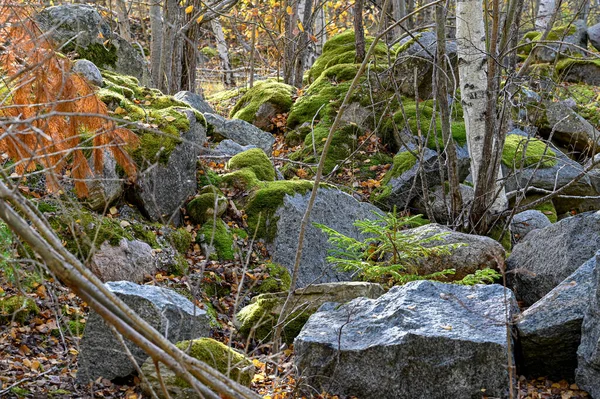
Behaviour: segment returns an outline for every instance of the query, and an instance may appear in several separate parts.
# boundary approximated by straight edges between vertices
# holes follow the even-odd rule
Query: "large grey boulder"
[[[593,256],[600,248],[600,211],[584,213],[564,219],[548,227],[530,232],[522,241],[515,245],[511,254],[507,260],[507,274],[509,285],[514,291],[517,298],[526,306],[530,306],[543,297],[571,274],[581,265]]]
[[[499,285],[480,285],[468,287],[429,281],[417,281],[392,288],[388,293],[375,300],[360,298],[343,305],[327,303],[311,316],[294,343],[297,367],[307,386],[319,392],[325,391],[364,399],[409,398],[446,399],[479,398],[484,391],[486,396],[508,398],[509,376],[507,366],[514,363],[508,344],[512,338],[507,335],[507,325],[517,310],[513,294]]]
[[[237,119],[229,120],[217,114],[206,113],[204,115],[208,124],[211,125],[214,133],[228,139],[230,139],[243,146],[253,145],[263,150],[267,155],[271,154],[273,145],[275,141],[274,136],[243,120]]]
[[[446,277],[452,281],[458,280],[481,269],[488,268],[498,270],[504,261],[505,251],[500,243],[489,237],[460,233],[438,224],[432,223],[416,228],[407,230],[406,234],[412,234],[422,239],[428,239],[435,235],[442,234],[441,239],[425,242],[422,246],[429,247],[448,244],[458,244],[457,248],[452,249],[450,255],[431,256],[419,262],[418,273],[424,275],[442,271],[446,269],[455,269],[455,274]]]
[[[229,139],[225,139],[220,142],[215,148],[215,150],[222,154],[226,155],[230,155],[232,156],[243,152],[253,148],[258,148],[254,145],[249,145],[243,146],[234,141]]]
[[[517,321],[517,327],[522,354],[523,373],[529,377],[547,376],[553,380],[567,379],[572,380],[577,366],[577,351],[581,338],[581,327],[585,311],[589,305],[593,288],[592,282],[594,270],[597,265],[597,258],[593,257],[581,266],[572,274],[540,300],[521,314]]]
[[[209,329],[208,318],[205,311],[195,306],[187,299],[171,290],[154,286],[140,285],[130,282],[107,282],[106,287],[122,300],[135,312],[173,343],[184,340],[207,336]],[[81,383],[87,383],[101,377],[111,380],[118,377],[127,377],[136,370],[119,341],[114,336],[111,330],[97,313],[92,312],[87,321],[83,337],[80,344],[80,353],[78,359],[78,369],[77,380]],[[130,351],[140,366],[148,357],[143,350],[126,340],[127,347]]]
[[[587,29],[588,38],[591,44],[596,50],[600,51],[600,23],[599,23],[592,26]]]
[[[416,75],[418,92],[421,98],[430,98],[432,91],[432,74],[435,63],[434,59],[437,49],[437,41],[436,34],[431,31],[426,31],[415,35],[414,38],[408,37],[400,41],[399,45],[403,51],[398,52],[396,62],[394,66],[394,73],[398,78],[398,87],[402,94],[415,98],[415,75],[414,68],[418,71]],[[448,41],[446,44],[446,53],[454,70],[457,72],[457,46],[455,41]],[[456,72],[454,76],[458,76]]]
[[[567,148],[594,155],[600,151],[600,133],[591,124],[562,102],[547,103],[546,106],[547,129],[552,131],[552,138]]]
[[[214,114],[215,112],[209,104],[204,99],[201,95],[188,91],[180,91],[174,95],[174,98],[187,104],[203,114],[208,113]]]
[[[587,26],[584,20],[574,20],[569,26],[569,31],[563,32],[558,32],[558,40],[562,43],[544,43],[544,45],[538,47],[535,56],[536,59],[543,62],[554,62],[557,58],[566,57],[564,56],[570,57],[577,55],[581,56],[584,52],[578,48],[587,49],[587,42],[588,38],[587,31]]]
[[[582,325],[581,334],[581,343],[577,351],[578,366],[576,372],[576,381],[579,386],[590,394],[592,398],[600,398],[600,266],[600,254],[596,254],[596,267],[594,271],[590,292],[590,301],[585,313]]]
[[[107,242],[103,243],[99,249],[92,257],[91,264],[91,269],[103,282],[112,281],[131,281],[137,283],[143,283],[145,275],[152,275],[157,269],[157,262],[152,249],[149,244],[136,240],[131,241],[123,237],[118,246],[112,246]]]
[[[515,214],[510,223],[510,230],[514,241],[517,242],[523,239],[531,231],[544,228],[552,224],[551,223],[547,216],[542,213],[541,211],[532,209],[533,210],[528,210]]]
[[[46,8],[37,15],[36,19],[41,30],[48,34],[50,38],[56,42],[63,52],[76,51],[80,58],[88,59],[98,67],[111,70],[119,73],[136,77],[146,86],[151,86],[150,75],[143,55],[129,43],[111,30],[110,26],[100,15],[93,6],[82,4],[66,4]]]
[[[172,152],[166,165],[159,162],[142,172],[134,189],[134,193],[139,207],[152,221],[171,222],[177,225],[181,222],[181,214],[180,210],[187,198],[195,193],[197,186],[196,178],[197,158],[206,139],[206,130],[202,123],[197,120],[195,114],[190,110],[181,110],[187,117],[190,122],[190,127],[188,131],[181,134],[182,142],[176,146]]]
[[[352,274],[339,271],[326,261],[330,246],[327,235],[312,224],[320,223],[348,236],[359,239],[363,237],[354,222],[358,220],[373,219],[380,213],[379,209],[368,203],[361,203],[351,196],[336,189],[319,188],[304,238],[303,251],[300,263],[300,273],[298,277],[297,287],[304,287],[310,284],[352,280]],[[275,214],[277,221],[277,232],[273,241],[269,246],[273,262],[280,264],[292,272],[298,243],[300,225],[311,193],[306,194],[286,195],[282,205],[277,210]]]

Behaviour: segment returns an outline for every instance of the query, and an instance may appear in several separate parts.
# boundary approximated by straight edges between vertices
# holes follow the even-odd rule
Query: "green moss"
[[[220,185],[222,177],[218,174],[212,170],[201,165],[198,169],[198,175],[197,179],[198,183],[198,187],[199,189],[209,185],[218,186]]]
[[[551,223],[555,223],[558,221],[557,212],[552,201],[548,201],[531,208],[541,212],[549,219]],[[539,199],[543,197],[542,195],[529,195],[521,201],[519,205],[521,206],[526,205]]]
[[[281,298],[268,294],[261,294],[253,299],[252,303],[240,310],[236,316],[240,324],[239,332],[244,336],[252,336],[259,341],[263,341],[270,338],[279,316],[279,310],[281,306]],[[290,345],[314,311],[296,311],[289,316],[288,320],[283,329],[282,340]]]
[[[65,244],[65,247],[83,261],[87,260],[91,251],[99,248],[105,241],[113,246],[117,246],[123,238],[130,240],[137,239],[147,243],[154,248],[159,248],[155,234],[139,223],[132,223],[128,225],[121,225],[119,220],[99,215],[85,209],[63,211],[49,216],[48,220],[52,228]]]
[[[83,334],[85,327],[85,323],[82,323],[79,319],[77,320],[70,320],[67,324],[70,333],[74,336],[81,337]]]
[[[496,224],[487,235],[491,238],[499,242],[504,248],[508,252],[510,252],[512,248],[511,235],[509,231],[504,231],[503,235],[503,225]]]
[[[201,338],[190,341],[181,341],[175,345],[183,351],[188,352],[190,356],[202,361],[227,376],[245,386],[249,386],[254,375],[254,369],[252,361],[242,354],[227,346],[220,342],[210,338]],[[187,383],[178,377],[175,383],[180,386],[187,386]]]
[[[387,185],[392,178],[398,177],[415,166],[417,162],[417,158],[409,151],[403,151],[393,157],[392,166],[385,175],[382,181],[382,185]]]
[[[558,98],[564,100],[570,98],[574,99],[577,105],[576,106],[575,111],[594,126],[600,127],[600,92],[598,87],[584,84],[571,84],[563,87],[557,87],[557,94]]]
[[[167,272],[170,274],[177,276],[182,276],[187,274],[189,269],[189,265],[185,256],[181,253],[177,253],[175,257],[175,262],[169,265]]]
[[[218,260],[233,260],[234,258],[233,237],[224,221],[218,218],[214,227],[212,221],[205,223],[198,232],[198,238],[202,242],[209,244],[214,231],[213,245],[215,253],[210,255],[215,255]]]
[[[181,254],[185,254],[188,250],[192,242],[192,237],[191,233],[184,228],[178,228],[180,229],[172,230],[168,236],[168,239],[176,250]]]
[[[242,168],[244,169],[237,170],[222,176],[221,184],[228,187],[243,191],[248,191],[255,187],[259,185],[259,180],[254,172],[251,168]]]
[[[255,291],[261,294],[283,292],[288,291],[291,285],[291,276],[287,268],[275,263],[269,262],[265,264],[266,270],[269,276],[261,282]]]
[[[210,59],[215,57],[218,56],[218,53],[216,49],[208,46],[206,46],[201,49],[200,48],[200,53],[201,53],[205,56]]]
[[[231,158],[227,165],[228,168],[232,170],[237,170],[245,168],[248,168],[252,170],[257,178],[262,181],[275,181],[275,171],[271,162],[262,149],[254,148],[238,154]]]
[[[217,216],[223,215],[227,207],[227,199],[218,191],[216,192],[206,192],[196,197],[191,201],[188,204],[186,208],[191,221],[196,224],[202,224],[213,219],[215,212],[215,202],[217,202]]]
[[[394,45],[390,50],[394,57],[396,57],[407,50],[414,44],[416,43],[418,39],[423,35],[419,33],[419,34],[415,35],[403,43],[399,42]]]
[[[304,194],[313,188],[313,184],[311,181],[301,180],[292,180],[288,181],[278,181],[262,183],[260,187],[251,194],[245,209],[248,219],[248,230],[252,236],[256,230],[257,236],[270,242],[275,238],[277,221],[274,215],[276,211],[283,203],[285,195]]]
[[[541,168],[547,168],[555,166],[557,162],[556,157],[556,153],[540,140],[532,138],[529,139],[525,137],[517,135],[508,135],[505,142],[502,157],[503,164],[510,168],[516,169],[539,164]]]
[[[519,49],[517,50],[519,55],[528,55],[531,51],[537,42],[542,38],[543,32],[532,31],[525,34],[522,40],[521,40]],[[555,27],[551,30],[545,40],[548,41],[561,41],[568,36],[575,34],[577,29],[573,24]]]
[[[427,101],[419,104],[418,107],[414,101],[407,101],[403,103],[403,109],[395,113],[393,119],[400,130],[407,128],[414,136],[427,137],[427,147],[431,149],[444,148],[444,144],[442,136],[441,123],[440,117],[437,113],[432,126],[433,112],[432,103]],[[462,109],[459,107],[455,107],[452,117],[451,126],[450,126],[453,139],[460,146],[466,144],[466,131],[465,124],[462,117]]]
[[[20,295],[16,295],[6,298],[0,298],[0,321],[7,322],[14,320],[20,323],[23,323],[31,316],[39,314],[39,309],[35,302],[30,298]]]
[[[86,59],[94,63],[98,68],[115,67],[118,58],[117,55],[117,49],[111,42],[105,46],[99,43],[92,43],[85,47],[76,47],[75,50],[78,54],[79,58]]]
[[[213,305],[209,302],[205,302],[204,305],[204,309],[209,319],[209,325],[213,328],[217,329],[221,327],[220,323],[218,321],[218,313]]]
[[[555,75],[558,80],[565,74],[574,66],[579,65],[589,65],[593,66],[597,68],[597,72],[600,73],[600,59],[596,58],[582,58],[573,57],[561,59],[557,64],[555,69],[556,73]]]
[[[98,91],[98,95],[111,111],[116,111],[114,117],[121,118],[124,124],[140,136],[140,146],[131,153],[140,167],[146,163],[160,162],[166,164],[173,150],[181,141],[180,134],[189,130],[190,122],[183,110],[190,111],[195,115],[196,121],[206,126],[206,122],[202,114],[186,104],[162,93],[158,90],[140,86],[137,78],[121,75],[107,71],[102,71],[105,86]],[[154,129],[159,131],[150,131]]]
[[[322,54],[316,59],[314,64],[308,72],[308,77],[310,83],[320,77],[322,72],[331,66],[343,64],[354,64],[356,59],[355,40],[355,35],[353,31],[348,31],[333,37],[325,43]],[[374,56],[382,62],[387,62],[387,58],[388,50],[384,43],[379,42],[375,49]],[[373,41],[372,37],[367,36],[365,39],[366,47],[370,46]],[[355,74],[348,78],[352,80]]]
[[[232,228],[232,232],[235,239],[235,236],[242,239],[246,239],[249,237],[247,232],[246,231],[246,230],[239,228]]]
[[[296,91],[294,87],[275,80],[267,80],[258,82],[243,95],[231,111],[230,116],[232,118],[245,120],[251,124],[254,120],[257,112],[262,104],[268,103],[273,105],[276,110],[281,113],[288,112],[293,103],[292,96]]]

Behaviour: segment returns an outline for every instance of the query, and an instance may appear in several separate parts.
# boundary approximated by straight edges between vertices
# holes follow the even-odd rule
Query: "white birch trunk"
[[[555,10],[555,0],[539,0],[539,6],[537,15],[535,21],[535,27],[537,30],[544,31],[550,22],[553,14]]]
[[[162,0],[151,0],[150,9],[151,39],[151,52],[150,56],[151,62],[151,76],[154,83],[158,87],[160,87],[161,80],[160,71],[160,67],[162,55],[163,29],[162,12]]]
[[[225,39],[222,27],[218,18],[214,18],[216,19],[211,20],[211,27],[216,38],[217,50],[219,57],[221,60],[222,67],[225,71],[223,77],[224,84],[228,87],[234,86],[234,80],[228,55],[228,48]]]
[[[482,0],[458,0],[456,11],[456,32],[458,51],[458,62],[459,76],[468,148],[471,160],[471,171],[474,184],[477,185],[479,171],[482,163],[492,161],[483,159],[484,139],[486,132],[486,108],[488,99],[487,92],[487,58],[486,41],[482,5]],[[492,206],[492,210],[505,210],[508,203],[504,189]],[[498,170],[498,179],[502,178],[501,170]]]

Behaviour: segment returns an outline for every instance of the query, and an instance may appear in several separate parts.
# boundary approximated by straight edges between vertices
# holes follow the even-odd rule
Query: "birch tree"
[[[503,141],[495,137],[496,124],[492,123],[495,116],[496,108],[493,103],[497,102],[497,95],[492,87],[495,77],[490,77],[489,73],[495,75],[496,70],[488,72],[488,49],[486,45],[486,31],[484,25],[482,0],[458,0],[456,11],[456,31],[458,51],[458,65],[468,149],[471,159],[471,171],[475,188],[475,199],[472,211],[472,225],[481,224],[481,229],[487,230],[488,224],[485,220],[480,220],[489,210],[496,211],[501,211],[507,208],[507,200],[503,189],[497,192],[496,178],[502,179],[499,162],[495,162],[492,158],[498,158],[498,154],[502,151]],[[494,26],[497,35],[497,25]]]

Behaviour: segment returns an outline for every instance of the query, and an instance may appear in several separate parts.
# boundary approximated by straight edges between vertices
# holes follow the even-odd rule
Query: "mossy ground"
[[[254,375],[254,369],[252,361],[240,353],[218,341],[210,338],[201,338],[190,341],[182,341],[176,344],[178,348],[188,353],[193,357],[213,367],[225,375],[245,386],[249,386]],[[177,378],[175,383],[180,386],[188,386],[186,382],[179,378]]]
[[[141,86],[136,78],[122,75],[107,71],[102,71],[105,86],[97,92],[100,98],[114,114],[114,117],[122,119],[124,125],[140,136],[140,145],[135,149],[131,150],[133,156],[139,166],[158,161],[164,164],[168,162],[171,153],[181,141],[180,135],[190,129],[190,122],[187,116],[181,111],[186,110],[193,112],[197,121],[206,126],[206,122],[202,114],[183,102],[176,100],[171,96],[164,95],[158,90]]]
[[[254,148],[238,154],[231,158],[227,165],[230,170],[237,170],[245,168],[252,170],[257,178],[262,181],[275,181],[275,171],[271,162],[262,149]]]
[[[232,118],[245,120],[250,123],[254,122],[255,116],[261,105],[268,103],[270,104],[281,113],[288,112],[293,102],[292,97],[296,91],[294,87],[275,80],[267,80],[263,81],[259,81],[242,96],[231,111],[230,116]]]
[[[211,237],[213,238],[212,243],[215,253],[210,256],[220,260],[234,260],[234,246],[233,236],[224,221],[218,218],[215,225],[212,221],[209,221],[200,228],[197,235],[197,240],[207,244],[211,243]]]
[[[539,168],[547,168],[555,166],[557,162],[556,153],[540,140],[533,138],[528,138],[518,135],[508,135],[506,138],[502,155],[502,163],[508,167],[514,169],[518,169],[539,164]]]
[[[34,300],[22,295],[16,295],[6,298],[0,298],[0,321],[6,322],[14,319],[22,324],[28,317],[39,313],[39,309]]]

